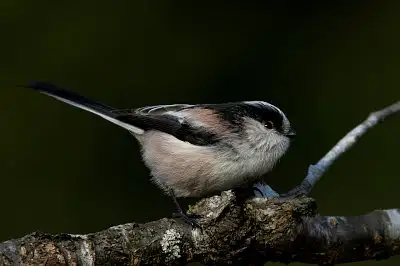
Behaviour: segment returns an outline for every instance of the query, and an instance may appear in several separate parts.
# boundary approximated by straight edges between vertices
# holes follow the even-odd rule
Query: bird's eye
[[[264,126],[269,129],[273,129],[274,127],[274,125],[272,121],[269,121],[265,122]]]

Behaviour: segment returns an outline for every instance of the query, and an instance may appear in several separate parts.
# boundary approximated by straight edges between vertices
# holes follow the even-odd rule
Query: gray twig
[[[370,114],[367,119],[352,130],[346,135],[341,139],[337,143],[327,154],[314,165],[309,165],[307,176],[303,180],[301,184],[293,189],[287,193],[288,195],[299,194],[306,194],[310,193],[315,184],[320,180],[323,175],[334,162],[344,153],[354,146],[358,139],[366,133],[370,129],[390,116],[400,112],[400,101],[385,108]]]

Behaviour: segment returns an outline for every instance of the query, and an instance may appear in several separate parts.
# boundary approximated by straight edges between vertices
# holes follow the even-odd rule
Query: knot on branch
[[[300,219],[303,216],[315,216],[317,213],[317,206],[314,199],[306,197],[301,197],[288,201],[280,202],[273,199],[268,200],[261,198],[255,198],[248,201],[245,207],[246,214],[253,223],[253,226],[258,227],[253,232],[257,232],[256,236],[256,242],[264,244],[266,246],[275,246],[282,244],[287,245],[288,241],[293,241],[297,235],[297,230]]]
[[[197,204],[190,208],[190,212],[197,214],[203,217],[200,222],[203,227],[203,230],[196,229],[192,230],[192,234],[195,247],[195,252],[204,259],[204,253],[214,262],[221,258],[221,262],[237,261],[240,256],[240,261],[248,263],[256,258],[259,262],[261,255],[265,259],[271,259],[265,251],[272,248],[276,249],[277,246],[287,247],[288,243],[292,241],[296,238],[300,219],[301,216],[312,216],[316,214],[317,208],[315,201],[307,197],[300,197],[289,201],[281,202],[273,199],[255,198],[247,200],[244,204],[237,204],[235,196],[231,191],[225,191],[219,196],[215,196],[201,200]]]

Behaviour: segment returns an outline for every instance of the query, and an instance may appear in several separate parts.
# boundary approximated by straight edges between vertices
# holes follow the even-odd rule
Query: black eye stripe
[[[278,129],[278,130],[282,128],[283,122],[283,118],[281,113],[276,109],[272,107],[266,106],[262,105],[264,106],[250,106],[247,111],[248,115],[251,117],[264,124],[269,123],[267,122],[272,123],[272,127]]]
[[[283,116],[279,109],[273,106],[266,104],[262,102],[259,103],[233,102],[232,103],[214,104],[204,104],[200,106],[203,108],[208,108],[213,110],[217,112],[221,115],[224,120],[229,121],[233,125],[238,127],[242,126],[244,116],[245,117],[249,117],[256,120],[264,125],[267,121],[271,121],[273,124],[275,129],[282,132],[283,120]]]

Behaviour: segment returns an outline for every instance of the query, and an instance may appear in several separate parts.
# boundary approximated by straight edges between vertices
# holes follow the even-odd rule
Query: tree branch
[[[84,235],[59,234],[53,235],[38,232],[16,239],[0,243],[0,265],[152,265],[168,264],[181,265],[190,262],[199,262],[210,265],[234,264],[241,265],[262,265],[267,261],[317,263],[322,265],[376,259],[381,259],[400,254],[400,209],[375,211],[365,215],[349,217],[318,216],[317,206],[314,200],[305,196],[282,202],[271,199],[253,198],[240,205],[231,191],[224,191],[221,195],[203,199],[190,209],[190,213],[196,213],[202,217],[199,221],[203,229],[194,229],[178,220],[164,218],[160,220],[143,224],[132,223],[115,226],[100,232]],[[317,163],[318,171],[311,173],[310,184],[314,184],[338,156],[352,146],[358,138],[384,118],[396,112],[400,112],[400,101],[394,105],[372,114],[368,119],[349,133],[322,159]]]
[[[260,198],[250,200],[240,207],[235,204],[234,194],[229,191],[213,197],[201,200],[192,210],[205,217],[202,221],[203,231],[196,229],[192,230],[185,224],[172,219],[163,219],[145,224],[137,224],[133,223],[116,226],[97,233],[85,235],[72,235],[68,234],[52,235],[41,233],[33,233],[22,238],[5,242],[0,245],[0,265],[142,265],[183,264],[196,261],[214,265],[234,264],[241,265],[262,265],[266,261],[295,262],[328,264],[386,258],[400,253],[400,210],[375,211],[362,216],[346,217],[316,216],[316,204],[312,199],[304,197],[282,203]]]

